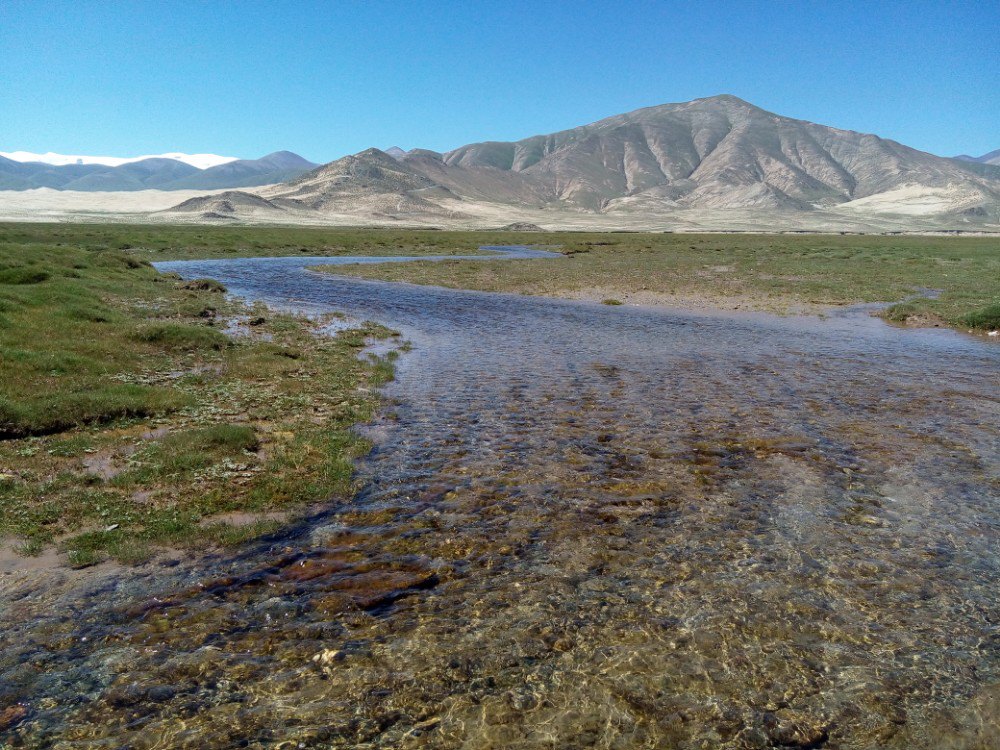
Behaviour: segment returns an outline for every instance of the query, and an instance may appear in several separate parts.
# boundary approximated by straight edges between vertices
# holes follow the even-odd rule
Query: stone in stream
[[[0,732],[12,728],[26,718],[29,712],[28,707],[22,704],[15,704],[0,711]]]

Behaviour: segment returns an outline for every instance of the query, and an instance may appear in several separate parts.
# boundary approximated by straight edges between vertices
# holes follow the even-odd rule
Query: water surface
[[[328,509],[296,528],[235,555],[106,577],[83,589],[48,595],[42,582],[3,594],[0,707],[23,701],[31,715],[4,737],[13,747],[204,748],[384,747],[533,748],[993,747],[1000,725],[1000,347],[949,331],[902,331],[856,311],[821,319],[695,314],[363,281],[308,272],[307,265],[373,261],[359,258],[280,258],[157,264],[188,277],[215,277],[241,297],[314,312],[341,311],[399,329],[414,346],[401,360],[383,420],[367,428],[379,444],[359,468],[364,488],[352,504]],[[559,259],[538,259],[539,273],[558,273]]]

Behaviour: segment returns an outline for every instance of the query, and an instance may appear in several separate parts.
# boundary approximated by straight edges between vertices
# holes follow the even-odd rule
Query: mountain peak
[[[712,102],[750,107],[758,109],[755,105],[735,95],[723,93],[721,94],[691,100],[688,104],[702,103],[707,102]]]

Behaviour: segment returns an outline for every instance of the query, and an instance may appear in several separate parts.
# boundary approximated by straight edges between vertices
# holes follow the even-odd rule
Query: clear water
[[[401,359],[383,420],[366,428],[379,444],[359,468],[365,487],[352,505],[327,509],[287,532],[231,555],[112,574],[70,588],[27,580],[0,592],[0,709],[23,703],[26,718],[0,737],[15,748],[431,747],[436,748],[994,748],[1000,722],[1000,347],[951,331],[901,331],[853,310],[829,319],[690,314],[355,280],[310,273],[303,266],[361,260],[293,258],[160,263],[188,277],[214,277],[243,297],[311,311],[339,310],[401,330],[415,348]],[[539,273],[558,272],[559,259],[539,260]]]

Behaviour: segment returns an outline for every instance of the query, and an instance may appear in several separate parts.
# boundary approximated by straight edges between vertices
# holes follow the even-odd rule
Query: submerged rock
[[[796,711],[786,709],[782,709],[765,717],[764,724],[768,738],[778,746],[794,748],[817,748],[823,745],[829,738],[826,722]]]
[[[12,728],[26,718],[29,712],[28,707],[22,704],[15,704],[0,711],[0,732]]]

